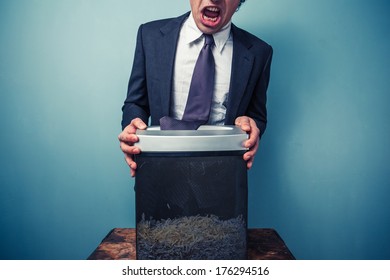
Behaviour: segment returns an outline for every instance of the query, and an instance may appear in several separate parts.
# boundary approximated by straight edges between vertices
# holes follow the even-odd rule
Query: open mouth
[[[203,17],[203,20],[206,22],[216,23],[220,17],[220,9],[217,7],[207,7],[203,9],[203,14],[202,12]]]

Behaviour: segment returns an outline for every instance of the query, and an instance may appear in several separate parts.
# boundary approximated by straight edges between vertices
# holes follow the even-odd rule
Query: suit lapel
[[[160,42],[158,42],[161,52],[156,65],[159,70],[161,88],[160,88],[162,111],[163,115],[168,116],[170,111],[170,103],[172,90],[173,76],[173,71],[176,49],[181,26],[184,20],[188,17],[189,13],[187,13],[171,21],[164,26],[160,28],[160,31],[162,36]]]
[[[254,55],[249,51],[251,44],[245,37],[241,31],[237,27],[232,24],[233,44],[233,53],[232,68],[230,86],[228,103],[225,123],[230,124],[234,123],[239,108],[240,102],[243,99],[253,66],[254,60]]]

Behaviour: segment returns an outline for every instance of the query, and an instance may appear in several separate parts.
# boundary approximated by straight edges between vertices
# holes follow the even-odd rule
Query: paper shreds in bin
[[[246,226],[242,216],[227,220],[221,220],[217,216],[211,215],[209,216],[187,216],[175,219],[170,219],[158,221],[152,220],[147,221],[143,218],[137,225],[137,259],[178,259],[184,260],[188,259],[197,260],[246,259]]]

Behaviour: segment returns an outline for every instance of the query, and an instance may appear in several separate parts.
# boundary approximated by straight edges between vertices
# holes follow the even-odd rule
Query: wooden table
[[[262,228],[257,228],[255,229],[248,229],[248,259],[253,260],[294,260],[295,258],[279,235],[274,229]],[[136,232],[134,228],[113,228],[102,241],[100,244],[88,258],[90,260],[136,260],[136,249],[135,242]]]

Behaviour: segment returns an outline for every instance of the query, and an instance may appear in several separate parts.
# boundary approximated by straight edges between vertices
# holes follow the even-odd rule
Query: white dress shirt
[[[204,37],[202,32],[198,29],[191,13],[187,19],[183,24],[179,36],[175,60],[173,82],[173,92],[171,104],[171,116],[177,119],[182,119],[188,96],[192,74],[194,70],[196,61],[201,50],[204,44]],[[228,96],[230,83],[233,48],[233,39],[231,33],[231,22],[230,22],[217,33],[213,34],[215,45],[212,49],[216,67],[215,80],[214,95],[211,108],[210,116],[208,124],[217,125],[223,125],[226,113],[226,107]]]

